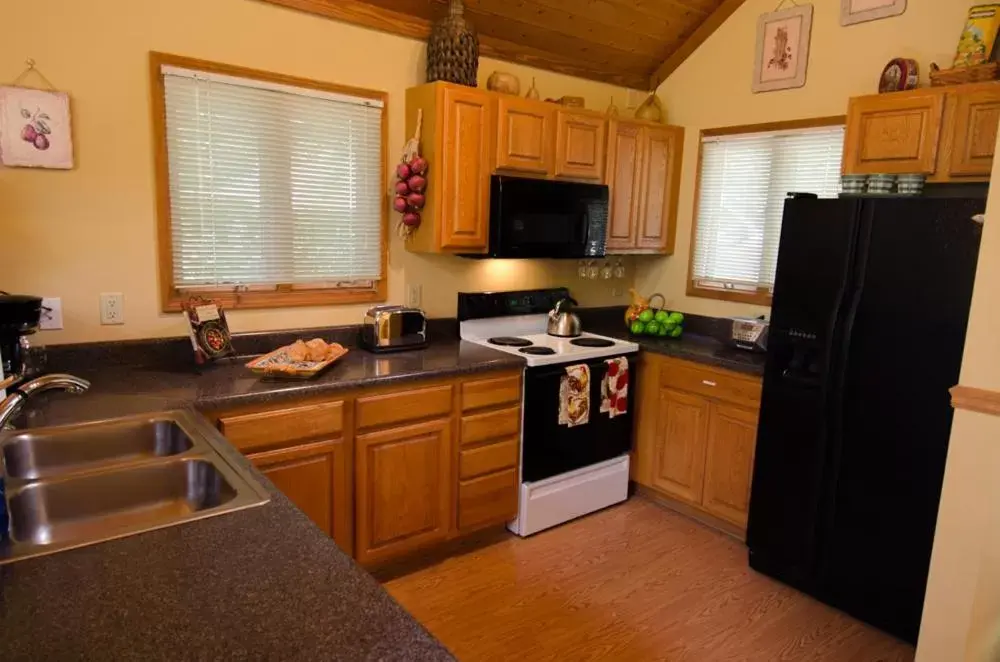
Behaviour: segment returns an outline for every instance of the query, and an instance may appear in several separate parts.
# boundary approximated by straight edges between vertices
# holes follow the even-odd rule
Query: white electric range
[[[526,536],[627,499],[636,357],[639,348],[636,343],[588,333],[572,339],[547,335],[547,313],[557,301],[570,295],[565,288],[513,292],[458,294],[461,339],[524,358],[526,363],[523,381],[519,502],[518,515],[507,527],[516,534]],[[560,402],[568,369],[586,366],[591,378],[586,391],[588,415],[585,422],[568,425],[560,417]],[[603,380],[626,364],[612,360],[627,360],[627,409],[612,416],[600,409]]]

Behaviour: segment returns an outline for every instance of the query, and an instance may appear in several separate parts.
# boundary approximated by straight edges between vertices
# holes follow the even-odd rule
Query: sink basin
[[[136,416],[89,423],[15,432],[0,436],[0,457],[6,470],[5,484],[10,536],[0,544],[0,565],[261,505],[270,500],[266,491],[256,482],[248,469],[231,456],[237,454],[206,420],[192,411],[183,410],[148,416]]]
[[[33,483],[16,492],[9,500],[10,534],[14,542],[29,542],[40,545],[64,543],[95,537],[108,538],[136,527],[147,529],[189,518],[196,513],[228,503],[236,497],[236,491],[212,463],[197,459],[180,459],[165,463],[101,473],[94,473],[59,481]]]
[[[3,444],[2,455],[7,477],[21,479],[37,479],[109,465],[156,457],[171,456],[189,451],[194,443],[175,420],[150,418],[106,423],[91,424],[37,431],[25,431],[11,435]]]

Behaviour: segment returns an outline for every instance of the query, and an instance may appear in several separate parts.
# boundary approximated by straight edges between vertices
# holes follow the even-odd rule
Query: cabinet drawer
[[[748,378],[744,378],[721,371],[706,369],[676,361],[666,361],[661,368],[660,385],[666,387],[754,407],[759,403],[761,395],[761,381]]]
[[[501,470],[517,466],[519,447],[519,438],[513,437],[508,439],[483,446],[462,450],[460,454],[460,478],[464,480]]]
[[[502,377],[467,382],[462,384],[462,410],[466,411],[512,403],[519,403],[521,398],[520,375],[510,375]]]
[[[451,412],[453,388],[450,384],[387,394],[362,397],[358,398],[356,412],[356,425],[358,429],[369,428],[428,418],[446,416]]]
[[[234,446],[243,451],[280,446],[301,440],[339,437],[343,429],[343,415],[344,403],[340,401],[242,415],[223,417],[219,419],[219,429]]]
[[[516,407],[502,410],[480,414],[463,416],[461,424],[461,435],[460,444],[465,445],[502,437],[513,436],[519,432],[520,416],[520,407]]]
[[[461,482],[459,487],[458,524],[460,529],[467,530],[502,522],[512,519],[517,514],[517,469],[509,469],[468,481]]]

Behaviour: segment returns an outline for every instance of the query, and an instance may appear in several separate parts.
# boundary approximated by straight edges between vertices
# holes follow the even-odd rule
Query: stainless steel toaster
[[[738,348],[755,352],[766,352],[769,329],[769,322],[762,318],[754,318],[738,317],[732,319],[731,342]]]
[[[421,348],[427,345],[426,326],[426,316],[422,310],[398,305],[382,305],[370,308],[366,313],[361,331],[360,342],[362,347],[374,352],[386,352]]]

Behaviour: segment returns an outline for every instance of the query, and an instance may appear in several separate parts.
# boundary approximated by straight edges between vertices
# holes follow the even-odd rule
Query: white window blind
[[[844,133],[844,126],[786,131],[753,133],[703,138],[699,199],[692,273],[695,287],[755,292],[768,291],[773,287],[777,261],[784,202],[787,192],[811,192],[823,197],[835,197],[839,192]]]
[[[239,286],[367,287],[382,277],[382,103],[378,100],[163,66],[168,151],[174,286],[181,289]]]

